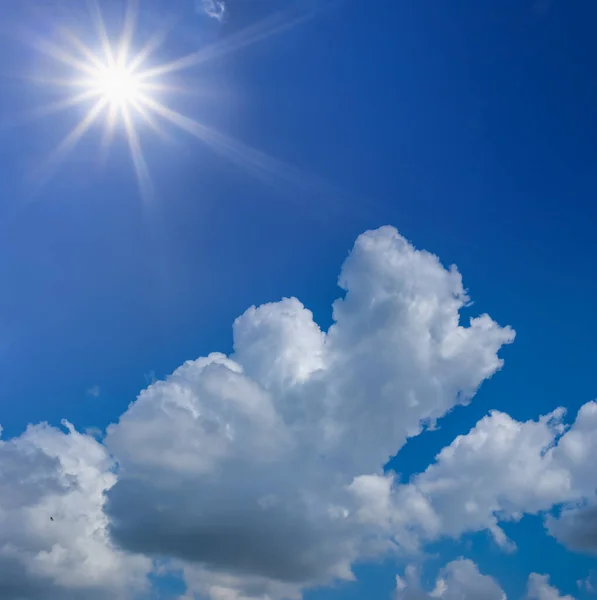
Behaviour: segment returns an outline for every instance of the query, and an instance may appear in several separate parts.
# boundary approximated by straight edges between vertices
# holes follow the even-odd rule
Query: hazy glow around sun
[[[304,21],[315,13],[309,12],[296,16],[282,12],[232,36],[227,40],[208,46],[166,63],[156,64],[153,58],[166,39],[165,30],[157,31],[141,48],[135,48],[134,37],[141,0],[127,0],[121,33],[116,36],[106,28],[98,0],[86,0],[98,39],[87,43],[73,30],[57,24],[53,29],[57,37],[54,41],[32,35],[31,42],[40,51],[69,70],[71,76],[59,78],[45,78],[40,81],[68,91],[66,98],[41,109],[40,114],[44,115],[82,105],[88,106],[81,119],[62,140],[36,175],[39,183],[50,177],[57,166],[96,122],[103,121],[102,149],[107,153],[117,128],[123,131],[127,139],[135,172],[143,195],[152,190],[151,180],[137,129],[140,124],[163,136],[162,122],[167,123],[185,131],[209,145],[213,150],[252,172],[260,172],[302,183],[305,177],[265,154],[245,145],[206,125],[176,111],[165,103],[164,94],[191,91],[183,84],[172,86],[167,83],[168,76],[199,65],[225,53],[232,52],[287,30]]]
[[[193,61],[187,58],[183,68],[176,62],[150,68],[146,67],[146,62],[164,40],[163,32],[153,37],[140,49],[132,51],[136,20],[139,4],[138,0],[130,0],[127,6],[122,31],[115,43],[106,29],[98,2],[90,0],[91,14],[98,36],[99,44],[87,45],[74,31],[64,28],[56,28],[65,44],[42,40],[37,43],[40,50],[73,72],[70,78],[49,81],[71,91],[66,99],[50,107],[48,113],[87,103],[89,107],[81,120],[58,146],[50,158],[47,166],[51,168],[71,150],[95,122],[103,118],[104,122],[103,148],[107,150],[113,138],[117,126],[122,126],[127,137],[134,166],[142,191],[147,191],[150,186],[149,175],[137,130],[138,124],[145,124],[158,133],[162,133],[157,123],[158,117],[185,129],[198,124],[174,111],[158,100],[155,93],[171,90],[162,80],[167,74],[192,65]]]

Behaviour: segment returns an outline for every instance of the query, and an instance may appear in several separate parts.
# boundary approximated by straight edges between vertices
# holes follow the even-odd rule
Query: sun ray
[[[171,141],[171,139],[166,133],[158,124],[156,120],[149,110],[146,109],[139,100],[135,100],[131,102],[131,105],[135,110],[142,118],[145,122],[162,140],[167,141]]]
[[[88,113],[70,133],[63,140],[56,149],[52,156],[55,157],[53,161],[57,158],[64,156],[73,149],[81,138],[87,131],[98,117],[106,104],[106,99],[100,99]]]
[[[152,183],[136,130],[127,105],[122,110],[122,114],[132,159],[140,188],[142,197],[147,201],[152,193]]]
[[[60,27],[60,32],[64,38],[88,60],[95,69],[100,69],[104,66],[102,62],[84,42],[72,31],[64,27]]]
[[[85,78],[64,78],[40,76],[33,75],[31,76],[24,76],[23,79],[25,79],[31,83],[38,85],[52,86],[59,88],[79,88],[88,87],[90,81],[89,77]]]
[[[185,93],[189,92],[188,88],[171,84],[162,83],[154,82],[149,82],[143,81],[139,83],[140,90],[143,92],[176,92]]]
[[[131,60],[129,65],[132,71],[137,71],[142,66],[144,62],[150,58],[164,43],[170,31],[178,19],[171,18],[162,29],[154,34]]]
[[[69,133],[56,148],[47,160],[44,166],[39,170],[37,179],[41,182],[47,180],[58,165],[72,150],[78,143],[83,136],[89,129],[99,116],[105,107],[106,103],[106,99],[99,99],[93,107],[87,114]]]
[[[33,119],[51,115],[52,114],[65,110],[98,96],[98,93],[94,90],[87,89],[75,96],[43,106],[29,113]]]
[[[152,194],[152,184],[137,125],[146,126],[163,139],[170,140],[164,128],[165,123],[187,132],[230,161],[269,183],[291,183],[302,189],[323,188],[321,183],[285,163],[173,109],[157,94],[173,92],[205,94],[207,89],[203,86],[176,85],[168,76],[287,31],[313,17],[321,8],[300,13],[281,11],[221,42],[161,65],[144,67],[148,60],[163,43],[174,20],[148,39],[138,52],[133,51],[134,36],[137,25],[140,0],[127,0],[122,28],[115,44],[111,42],[98,0],[85,0],[99,40],[99,51],[69,28],[62,26],[56,27],[66,47],[37,39],[33,40],[39,50],[63,65],[73,68],[73,78],[49,77],[44,81],[73,93],[67,98],[39,109],[40,116],[89,102],[87,113],[61,142],[48,159],[45,172],[49,173],[74,147],[95,122],[103,115],[103,130],[101,136],[101,160],[106,160],[119,125],[127,140],[133,166],[143,198],[148,199]]]
[[[145,71],[141,74],[141,78],[150,78],[181,71],[212,60],[221,56],[238,50],[286,31],[310,19],[316,14],[315,9],[292,18],[289,11],[281,11],[245,29],[225,40],[165,64],[154,67]]]
[[[106,63],[109,68],[113,68],[116,64],[114,54],[100,7],[97,0],[87,0],[87,4],[91,15],[97,30],[100,42]]]
[[[214,151],[259,179],[270,185],[290,184],[292,187],[319,198],[322,203],[317,205],[322,209],[337,211],[341,210],[344,214],[348,212],[362,216],[360,209],[356,206],[342,204],[342,208],[334,204],[333,199],[340,195],[346,199],[347,195],[325,181],[288,164],[220,132],[174,110],[154,99],[141,95],[138,100],[162,118],[205,143]],[[356,202],[355,198],[351,196],[350,200]]]
[[[232,162],[260,177],[267,175],[271,178],[282,176],[287,179],[296,179],[287,166],[264,153],[242,143],[216,130],[194,120],[166,106],[154,99],[141,94],[139,101],[161,117],[207,144],[214,150]]]
[[[105,121],[101,142],[101,151],[102,161],[104,161],[107,157],[108,152],[114,137],[118,113],[118,107],[112,103],[108,108],[108,110]]]
[[[60,47],[48,41],[32,35],[25,37],[26,42],[30,45],[35,48],[41,53],[54,59],[66,66],[74,67],[77,71],[93,76],[95,73],[93,66],[79,59]]]
[[[133,37],[138,13],[138,0],[128,0],[126,7],[126,10],[123,29],[121,35],[117,51],[116,64],[122,68],[126,66],[128,62],[128,58]]]
[[[0,127],[13,127],[32,122],[37,120],[66,110],[75,106],[80,105],[93,98],[97,98],[98,94],[91,90],[86,90],[74,96],[58,101],[47,104],[33,110],[23,112],[10,118],[10,120],[0,122]]]

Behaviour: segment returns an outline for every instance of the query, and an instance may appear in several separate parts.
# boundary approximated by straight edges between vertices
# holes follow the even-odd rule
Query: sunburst
[[[38,50],[70,70],[72,75],[65,79],[44,79],[44,83],[68,89],[68,94],[63,100],[43,108],[40,114],[46,114],[84,104],[88,106],[81,119],[57,146],[42,169],[45,176],[50,176],[59,162],[65,158],[94,124],[103,120],[102,148],[107,151],[118,127],[122,127],[128,141],[133,165],[142,192],[147,195],[151,190],[151,182],[137,129],[141,125],[146,125],[156,132],[163,134],[159,121],[164,121],[185,131],[211,146],[214,150],[253,172],[304,182],[306,177],[286,165],[175,110],[164,103],[159,93],[175,90],[163,79],[171,74],[182,71],[285,31],[313,16],[314,11],[297,14],[280,12],[219,43],[164,64],[148,63],[167,38],[164,32],[158,32],[138,51],[133,51],[139,0],[128,0],[123,26],[116,43],[112,42],[104,21],[98,0],[87,0],[98,37],[97,49],[87,44],[71,29],[59,28],[60,42],[28,37]]]

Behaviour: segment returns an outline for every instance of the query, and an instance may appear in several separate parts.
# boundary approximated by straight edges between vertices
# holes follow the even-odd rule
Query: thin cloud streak
[[[309,11],[293,18],[290,11],[281,11],[264,19],[256,24],[250,26],[222,41],[161,66],[146,71],[142,76],[151,77],[178,72],[213,60],[221,56],[235,52],[241,49],[285,32],[311,19],[323,9],[320,7]]]

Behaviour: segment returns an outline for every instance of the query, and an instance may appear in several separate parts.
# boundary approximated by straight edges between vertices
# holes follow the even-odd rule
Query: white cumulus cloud
[[[345,294],[333,304],[333,326],[323,332],[308,309],[295,297],[249,309],[233,323],[234,352],[229,356],[217,353],[186,362],[163,381],[153,381],[108,430],[103,444],[66,423],[63,431],[46,425],[30,426],[23,435],[0,443],[0,597],[9,600],[100,600],[129,598],[144,594],[155,557],[163,567],[181,570],[187,584],[186,600],[264,600],[299,599],[306,587],[353,578],[352,564],[392,552],[416,556],[428,541],[487,529],[504,549],[514,549],[499,525],[528,513],[545,515],[548,531],[571,549],[595,551],[597,474],[590,459],[597,454],[597,402],[584,404],[569,427],[562,408],[523,423],[495,410],[441,451],[426,470],[402,484],[382,467],[407,441],[455,407],[469,402],[481,384],[503,366],[497,352],[515,336],[485,314],[461,324],[460,311],[469,302],[456,267],[446,269],[433,254],[415,249],[394,228],[386,227],[360,235],[342,268],[338,282]],[[499,585],[464,558],[443,567],[431,592],[422,589],[413,566],[397,582],[396,597],[403,600],[437,597],[503,599]],[[530,574],[528,599],[563,598],[544,575]]]
[[[184,364],[167,379],[150,385],[107,432],[106,445],[121,463],[119,479],[107,492],[106,510],[113,539],[126,550],[150,556],[170,556],[183,568],[191,590],[217,598],[276,598],[298,596],[305,586],[353,577],[351,563],[397,547],[383,512],[396,501],[383,502],[383,481],[377,480],[384,464],[406,441],[458,404],[467,404],[482,382],[503,366],[497,352],[515,336],[485,314],[460,324],[459,311],[468,301],[457,269],[445,269],[434,255],[414,248],[390,226],[360,235],[342,269],[339,282],[346,294],[333,305],[334,325],[326,332],[320,329],[309,310],[293,298],[247,310],[234,324],[234,353],[228,357],[217,353]],[[404,494],[404,500],[417,515],[434,511],[415,495]]]
[[[527,598],[530,600],[575,600],[571,595],[562,595],[558,589],[550,585],[549,576],[533,573],[529,576],[527,590]]]
[[[113,464],[105,448],[91,437],[77,433],[70,424],[65,423],[66,432],[45,425],[31,426],[20,437],[0,442],[0,598],[7,600],[100,600],[129,598],[131,590],[143,589],[151,563],[143,556],[132,556],[115,548],[107,534],[107,519],[103,511],[104,492],[114,484],[116,478],[112,471]]]
[[[397,576],[396,581],[395,600],[430,600],[434,599],[453,600],[506,600],[506,595],[496,581],[487,575],[481,574],[476,564],[468,559],[461,558],[447,564],[438,575],[434,588],[428,592],[421,588],[418,571],[415,566],[408,566],[403,577]]]
[[[447,564],[438,574],[433,588],[427,592],[422,586],[420,581],[419,570],[414,564],[407,567],[403,576],[397,576],[394,600],[506,600],[507,596],[497,581],[491,577],[480,572],[477,565],[472,561],[464,558],[460,558]],[[525,600],[575,600],[572,596],[562,595],[558,589],[550,584],[549,576],[531,572],[528,579]]]
[[[568,428],[564,423],[565,410],[560,408],[534,421],[518,422],[505,413],[495,411],[478,422],[468,434],[459,436],[439,453],[434,463],[407,484],[397,485],[391,475],[376,475],[357,478],[351,488],[360,506],[359,513],[366,522],[369,512],[388,529],[392,529],[397,540],[415,551],[422,542],[445,536],[457,538],[468,532],[487,530],[492,533],[497,543],[507,549],[515,549],[499,526],[500,521],[516,521],[524,514],[542,514],[560,504],[566,507],[559,518],[547,516],[547,524],[550,532],[573,549],[595,550],[595,490],[597,486],[597,472],[591,468],[588,457],[595,455],[597,440],[597,403],[589,402],[581,408],[573,425]]]

